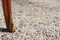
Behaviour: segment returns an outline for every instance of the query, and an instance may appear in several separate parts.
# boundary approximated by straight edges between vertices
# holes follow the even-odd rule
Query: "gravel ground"
[[[6,32],[6,28],[5,30],[6,27],[4,19],[4,14],[3,13],[1,0],[0,1],[0,40],[60,40],[60,0],[12,0],[12,9],[13,17],[14,25],[16,26],[17,30],[15,33],[12,33]]]

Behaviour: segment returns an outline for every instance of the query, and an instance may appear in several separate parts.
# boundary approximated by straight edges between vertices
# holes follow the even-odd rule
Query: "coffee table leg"
[[[12,16],[11,5],[11,0],[2,0],[3,10],[6,23],[7,29],[9,32],[15,32],[16,31],[14,26],[13,23]]]

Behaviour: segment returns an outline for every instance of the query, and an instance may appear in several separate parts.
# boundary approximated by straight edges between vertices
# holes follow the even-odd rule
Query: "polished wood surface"
[[[9,32],[15,32],[15,28],[13,24],[12,15],[11,3],[11,0],[2,0],[3,10],[6,23],[7,29]]]

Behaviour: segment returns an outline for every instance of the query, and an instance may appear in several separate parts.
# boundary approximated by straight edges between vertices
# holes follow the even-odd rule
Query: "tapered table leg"
[[[9,32],[15,32],[16,31],[14,26],[13,23],[12,16],[11,5],[11,0],[2,0],[3,10],[6,23],[7,29]]]

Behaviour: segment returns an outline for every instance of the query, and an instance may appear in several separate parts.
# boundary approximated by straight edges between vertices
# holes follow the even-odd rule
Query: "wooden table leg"
[[[7,29],[9,32],[15,32],[15,28],[13,24],[12,16],[11,5],[11,0],[2,0],[3,10],[6,23]]]

